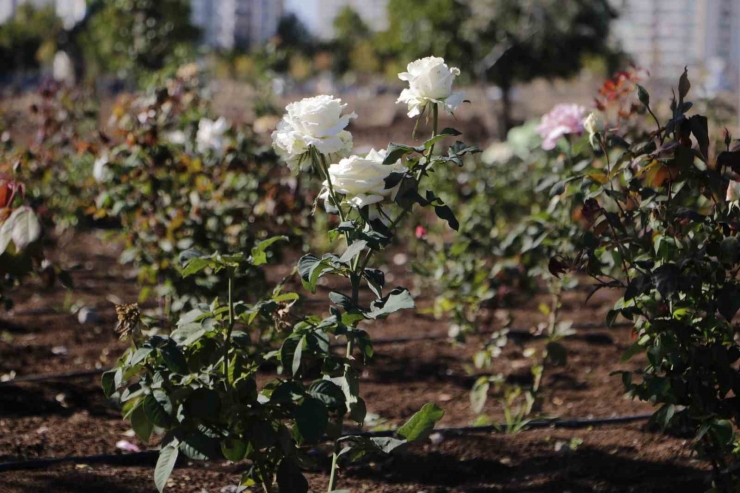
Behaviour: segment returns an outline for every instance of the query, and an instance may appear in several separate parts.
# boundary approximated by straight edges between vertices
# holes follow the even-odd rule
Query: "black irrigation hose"
[[[136,465],[154,463],[158,454],[157,450],[125,454],[101,455],[82,457],[68,457],[48,459],[38,459],[0,463],[0,472],[41,469],[64,463],[104,464],[113,465]],[[567,420],[535,420],[528,423],[525,429],[550,428],[579,428],[629,423],[648,420],[653,414],[641,414],[607,418],[579,418]],[[450,427],[436,428],[434,433],[462,436],[475,433],[490,433],[499,432],[506,429],[505,423],[500,425]],[[396,434],[395,429],[385,431],[345,433],[343,437],[356,436],[371,438],[391,437]]]
[[[23,376],[6,381],[0,383],[0,387],[12,386],[19,383],[28,383],[54,380],[71,379],[99,375],[111,369],[112,368],[103,368],[99,369],[65,372],[53,374],[42,374]],[[380,338],[373,341],[374,346],[406,343],[410,342],[431,341],[449,339],[449,335],[444,333],[437,334],[391,338]],[[602,324],[595,324],[588,323],[584,324],[574,324],[571,328],[581,330],[608,329],[608,327]],[[532,334],[529,330],[510,328],[508,333],[514,336],[528,336]],[[615,324],[610,328],[623,328],[631,327],[633,324],[625,323]],[[503,328],[490,331],[480,332],[479,335],[484,335],[492,333],[498,330],[505,330]],[[345,344],[332,344],[331,348],[343,348]]]

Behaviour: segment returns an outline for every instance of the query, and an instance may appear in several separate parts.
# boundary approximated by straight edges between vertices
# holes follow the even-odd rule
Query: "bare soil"
[[[707,487],[706,464],[692,458],[687,440],[649,430],[643,422],[581,429],[537,429],[514,434],[472,434],[446,437],[440,442],[417,445],[384,460],[342,467],[338,487],[356,492],[663,492],[704,491]],[[130,272],[116,263],[121,246],[97,232],[77,234],[55,248],[56,261],[70,270],[76,286],[70,297],[62,288],[46,289],[36,284],[26,285],[13,295],[18,304],[0,320],[0,374],[20,377],[34,374],[89,370],[111,366],[126,346],[114,336],[115,315],[111,295],[125,302],[135,301],[139,290]],[[145,450],[149,446],[126,434],[131,429],[102,394],[97,375],[80,378],[0,386],[0,462],[117,453],[116,442],[125,438]],[[443,339],[379,345],[374,359],[362,374],[362,390],[370,411],[392,425],[401,423],[427,402],[435,402],[447,412],[439,426],[469,425],[476,419],[469,402],[469,391],[476,378],[469,364],[481,341],[455,346]],[[625,398],[619,377],[609,376],[615,369],[638,368],[644,362],[637,358],[620,367],[618,358],[631,343],[630,328],[580,330],[567,340],[568,365],[548,370],[543,382],[543,415],[565,417],[611,417],[651,412],[652,406]],[[42,469],[0,473],[0,493],[33,492],[98,492],[115,493],[154,492],[153,463],[121,466],[98,464],[68,463]],[[173,473],[168,492],[229,492],[246,464],[207,464],[183,461]],[[447,321],[406,311],[368,329],[374,339],[446,333]],[[614,293],[599,293],[584,305],[585,293],[576,291],[566,294],[562,318],[578,324],[599,324],[614,301]],[[516,328],[529,329],[545,319],[536,307],[549,299],[544,295],[518,300],[510,310]],[[504,355],[497,360],[494,371],[521,377],[527,373],[521,345],[511,343]],[[317,468],[308,474],[313,489],[324,492],[328,481],[327,449],[316,450]],[[82,325],[68,307],[70,299],[96,309],[99,321]],[[390,266],[398,283],[412,285],[408,266]],[[491,397],[484,412],[497,420],[502,418],[501,405]],[[418,304],[420,310],[431,306],[430,289],[419,289]],[[283,267],[270,272],[276,279],[286,274]],[[492,327],[497,323],[493,314],[486,315]],[[315,296],[326,297],[326,289]]]

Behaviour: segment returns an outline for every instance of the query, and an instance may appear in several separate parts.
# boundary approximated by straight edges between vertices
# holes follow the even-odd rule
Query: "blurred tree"
[[[200,33],[190,22],[190,2],[186,0],[90,0],[89,10],[97,12],[87,20],[80,44],[84,47],[86,60],[94,65],[98,72],[109,73],[113,72],[123,75],[139,78],[160,70],[166,66],[180,63],[192,55],[194,43],[198,40]]]
[[[404,65],[415,59],[432,55],[443,57],[450,62],[464,66],[469,66],[473,53],[469,39],[463,35],[461,27],[469,15],[469,9],[458,0],[390,0],[387,7],[389,23],[388,30],[377,35],[375,39],[375,45],[379,55],[385,62],[396,59]]]
[[[0,65],[5,73],[18,71],[38,69],[42,62],[49,62],[54,55],[57,35],[62,29],[62,24],[52,7],[36,8],[31,4],[23,4],[17,11],[14,17],[0,26]]]
[[[355,63],[353,65],[353,54],[362,56],[356,50],[361,50],[366,56],[368,53],[367,47],[361,49],[360,47],[367,44],[372,35],[372,31],[355,10],[348,6],[341,9],[333,21],[334,33],[333,49],[334,59],[334,71],[339,74],[343,74],[347,72],[351,69],[364,69],[375,66],[371,61],[369,65],[364,61],[355,59]],[[369,53],[372,54],[372,48]]]
[[[296,49],[308,53],[312,47],[313,41],[310,33],[307,28],[296,15],[291,13],[281,18],[277,28],[277,36],[282,47]]]
[[[621,53],[609,46],[610,23],[618,16],[607,0],[520,0],[390,0],[388,6],[390,25],[388,31],[379,35],[375,43],[379,51],[394,55],[405,62],[429,55],[443,56],[449,63],[463,68],[463,74],[469,73],[479,80],[495,82],[502,90],[502,131],[504,135],[512,125],[510,91],[516,83],[526,82],[538,77],[551,78],[572,76],[581,69],[584,58],[604,57],[611,72],[621,60]]]
[[[610,24],[618,15],[607,0],[571,0],[564,2],[557,0],[527,0],[514,2],[506,0],[460,0],[471,11],[466,21],[461,25],[462,35],[470,41],[473,48],[477,75],[480,79],[494,81],[502,89],[502,127],[506,133],[511,126],[511,115],[510,90],[516,82],[526,82],[538,77],[551,78],[572,76],[579,72],[587,58],[605,58],[610,73],[621,60],[621,53],[609,44]]]

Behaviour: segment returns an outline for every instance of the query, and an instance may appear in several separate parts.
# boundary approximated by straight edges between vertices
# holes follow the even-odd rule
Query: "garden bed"
[[[685,439],[650,431],[643,422],[574,429],[537,429],[514,434],[450,434],[379,461],[350,466],[340,471],[341,487],[353,491],[385,492],[398,491],[480,491],[543,492],[702,491],[705,466],[691,458]],[[84,233],[76,236],[55,251],[56,260],[69,268],[75,283],[74,301],[97,309],[98,323],[81,324],[65,304],[66,294],[61,288],[45,290],[35,283],[24,286],[14,310],[0,321],[0,376],[15,372],[16,377],[74,371],[89,371],[110,366],[125,347],[114,334],[115,316],[111,294],[125,302],[135,301],[139,290],[126,269],[117,265],[118,245],[102,238],[102,233]],[[128,440],[145,450],[146,446],[127,434],[130,427],[104,398],[97,375],[0,386],[0,462],[45,458],[115,454],[118,440]],[[453,347],[447,340],[439,338],[377,345],[376,354],[362,375],[363,394],[371,412],[388,425],[400,425],[426,402],[435,402],[447,412],[438,427],[465,426],[476,420],[468,399],[475,377],[469,373],[470,359],[479,346],[471,339],[466,346]],[[621,379],[609,374],[616,369],[638,369],[644,361],[636,358],[625,367],[614,363],[631,343],[630,327],[579,330],[564,342],[568,350],[568,365],[545,372],[542,416],[569,418],[605,418],[651,412],[651,406],[625,398]],[[152,479],[154,458],[134,466],[68,463],[42,469],[0,472],[1,492],[136,492],[155,491]],[[219,492],[236,483],[245,465],[207,464],[183,461],[170,478],[172,492]],[[374,339],[445,334],[447,324],[428,315],[401,312],[377,329],[367,324]],[[561,319],[584,325],[601,323],[614,300],[612,292],[600,292],[584,306],[585,292],[575,291],[565,295]],[[543,298],[520,299],[510,311],[517,329],[527,330],[545,319],[536,308]],[[520,348],[512,343],[494,365],[494,371],[516,375],[520,363],[522,378],[527,374]],[[327,481],[325,451],[316,454],[316,470],[309,474],[312,486],[321,490]],[[501,408],[495,399],[489,399],[484,411],[494,421],[501,420]],[[429,293],[422,290],[416,299],[419,310],[430,306]],[[390,266],[397,282],[407,276],[408,266]],[[277,280],[286,272],[270,271]],[[496,316],[486,318],[495,324]]]

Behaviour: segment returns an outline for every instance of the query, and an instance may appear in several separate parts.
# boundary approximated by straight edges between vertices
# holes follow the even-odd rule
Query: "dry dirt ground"
[[[652,492],[705,491],[705,465],[691,457],[686,439],[650,431],[643,422],[627,424],[575,429],[543,428],[512,435],[484,433],[445,437],[441,442],[420,444],[384,460],[342,467],[338,486],[356,492]],[[116,263],[120,245],[105,238],[100,231],[70,237],[55,250],[56,261],[70,270],[76,286],[72,293],[32,284],[13,294],[18,303],[10,313],[3,313],[0,322],[0,376],[15,372],[16,377],[36,374],[88,370],[109,366],[126,347],[113,334],[115,315],[110,294],[128,302],[136,299],[138,289],[130,273]],[[0,462],[117,453],[115,442],[125,438],[144,449],[148,446],[127,435],[130,428],[102,395],[97,375],[80,378],[0,386]],[[473,341],[457,347],[444,339],[377,345],[375,358],[363,372],[362,390],[370,411],[392,425],[401,423],[427,402],[434,401],[447,411],[439,426],[470,425],[476,417],[469,404],[469,391],[476,378],[469,373],[470,359],[480,343]],[[609,374],[616,369],[640,367],[640,359],[619,367],[619,357],[631,342],[630,328],[580,330],[567,340],[568,364],[545,373],[543,415],[565,417],[610,417],[650,412],[651,406],[625,398],[620,379]],[[89,464],[80,461],[34,470],[0,472],[0,493],[154,492],[152,461],[125,465]],[[169,492],[231,492],[246,464],[207,464],[182,461],[171,477]],[[446,322],[407,311],[369,329],[374,339],[446,333]],[[563,317],[578,323],[600,323],[613,302],[613,293],[599,294],[584,305],[584,292],[571,292],[565,298]],[[510,310],[516,327],[527,330],[543,320],[536,306],[548,300],[545,296],[520,299]],[[508,374],[522,373],[522,347],[512,343],[493,369]],[[68,307],[70,300],[95,308],[101,319],[96,323],[82,325]],[[326,489],[328,464],[321,458],[317,469],[308,473],[312,487],[318,492]],[[497,419],[502,415],[500,405],[492,397],[484,412]],[[392,266],[394,276],[413,282],[406,266]],[[430,306],[429,291],[422,290],[417,300],[420,309]],[[278,267],[270,275],[282,277],[284,268]],[[328,448],[315,451],[317,457],[325,457]]]

